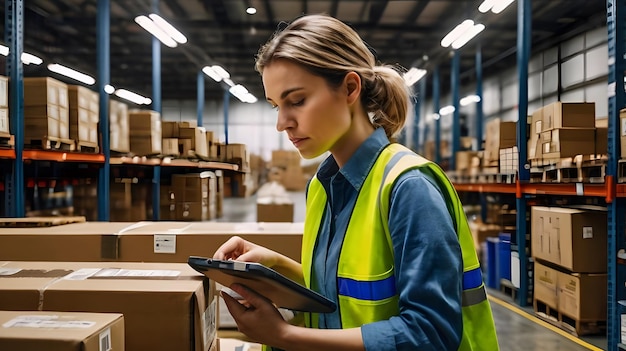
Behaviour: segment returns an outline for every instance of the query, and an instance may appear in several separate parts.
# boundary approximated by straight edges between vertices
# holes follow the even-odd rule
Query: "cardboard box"
[[[98,93],[88,88],[82,86],[76,85],[68,85],[68,90],[69,108],[71,109],[82,108],[89,111],[94,112],[97,114],[99,110],[99,97]]]
[[[0,311],[0,350],[35,350],[58,351],[90,351],[117,350],[124,351],[125,346],[124,333],[124,318],[121,314],[115,313],[54,312],[24,311]]]
[[[267,204],[261,203],[257,203],[257,222],[293,222],[294,214],[294,203],[282,204],[277,204],[273,203]]]
[[[495,118],[486,123],[485,142],[485,150],[484,157],[486,161],[498,161],[499,157],[499,150],[505,148],[516,146],[516,122],[504,122],[499,118]]]
[[[8,93],[9,89],[8,84],[9,78],[5,76],[0,76],[0,107],[8,107]]]
[[[163,138],[162,141],[162,154],[165,155],[179,156],[180,154],[178,146],[178,139],[176,138]]]
[[[552,129],[563,128],[595,128],[595,103],[572,103],[554,102],[554,103],[544,106],[542,114],[541,132]]]
[[[543,264],[535,260],[534,265],[534,293],[533,298],[540,301],[556,311],[558,308],[558,283],[557,281],[559,273],[558,271]]]
[[[215,173],[210,171],[205,171],[200,173],[178,174],[172,175],[172,190],[176,202],[201,202],[211,196],[215,196],[217,186]]]
[[[0,277],[0,309],[15,310],[25,307],[29,310],[54,311],[81,311],[99,313],[119,313],[124,314],[125,334],[125,350],[176,350],[207,351],[215,339],[217,299],[214,283],[185,264],[116,263],[113,267],[110,263],[24,262],[8,262],[2,266],[3,271],[13,270]]]
[[[119,246],[117,233],[130,226],[130,223],[88,222],[75,223],[50,227],[26,228],[0,228],[0,260],[11,261],[15,260],[24,261],[34,260],[51,261],[109,261],[117,259]]]
[[[607,315],[607,289],[607,274],[584,274],[576,273],[570,274],[562,272],[558,272],[558,280],[559,312],[572,318],[578,321],[606,321]]]
[[[576,156],[580,154],[589,155],[595,153],[595,128],[561,128],[559,129],[554,129],[542,132],[541,136],[542,144],[542,155],[544,159],[556,159]]]
[[[533,206],[531,210],[531,248],[532,256],[560,266],[572,272],[585,273],[606,273],[607,218],[606,212],[596,211],[586,211],[575,209],[551,207]]]
[[[27,77],[23,79],[24,95],[24,106],[40,106],[48,104],[52,104],[67,108],[69,106],[68,95],[68,85],[51,77]]]
[[[621,157],[622,159],[626,158],[626,109],[622,109],[624,110],[620,110],[620,124],[619,122],[620,134]]]
[[[283,254],[299,262],[301,257],[303,223],[265,223],[189,222],[141,222],[120,234],[119,261],[160,262],[187,262],[189,256],[211,256],[222,244],[235,235]]]
[[[0,132],[5,133],[10,133],[9,120],[9,112],[8,107],[0,107]]]

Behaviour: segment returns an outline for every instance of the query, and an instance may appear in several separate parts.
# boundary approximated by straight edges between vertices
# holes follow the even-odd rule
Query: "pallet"
[[[535,315],[541,319],[554,325],[560,327],[559,311],[543,301],[533,297],[533,308]]]
[[[14,148],[15,144],[14,136],[8,133],[0,132],[0,148]]]
[[[606,320],[580,320],[563,313],[541,301],[535,298],[533,301],[533,307],[536,316],[542,320],[551,324],[575,336],[590,335],[598,335],[606,333],[607,324]]]
[[[577,157],[549,160],[533,160],[534,165],[531,168],[531,182],[556,183],[604,183],[604,179],[606,172],[607,159],[603,157],[597,157],[593,155],[578,155]]]
[[[501,279],[500,282],[500,291],[504,294],[510,297],[513,301],[517,301],[517,298],[518,288],[516,288],[510,280],[506,279]]]
[[[0,218],[0,227],[7,228],[20,228],[43,227],[48,227],[67,224],[74,223],[81,223],[86,221],[85,217],[79,216],[73,216],[71,217],[38,217],[16,218]]]
[[[77,141],[76,144],[76,150],[77,152],[90,153],[99,153],[99,147],[97,143],[82,141]]]
[[[50,150],[65,151],[75,151],[76,146],[74,140],[70,139],[66,139],[54,137],[44,137],[41,139],[31,139],[25,142],[25,147],[36,149]]]

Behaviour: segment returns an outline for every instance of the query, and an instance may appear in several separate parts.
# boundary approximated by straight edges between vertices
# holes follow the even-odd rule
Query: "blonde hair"
[[[338,87],[348,72],[355,71],[362,79],[361,102],[375,127],[383,127],[388,137],[393,138],[403,127],[407,117],[410,92],[399,72],[392,65],[377,65],[374,55],[356,32],[342,21],[326,15],[308,15],[296,19],[282,30],[277,31],[267,43],[261,47],[256,58],[256,70],[262,74],[265,67],[275,59],[287,59],[300,65],[313,74],[324,78],[331,87]]]

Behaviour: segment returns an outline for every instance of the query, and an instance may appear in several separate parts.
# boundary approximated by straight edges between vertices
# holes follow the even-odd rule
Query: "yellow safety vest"
[[[399,176],[408,170],[418,168],[424,169],[434,176],[444,196],[459,238],[463,262],[463,287],[462,300],[463,334],[459,350],[480,350],[493,351],[499,349],[491,308],[488,301],[472,236],[458,195],[443,171],[438,165],[419,156],[400,144],[390,144],[382,152],[373,166],[358,196],[345,236],[339,259],[337,277],[338,301],[342,328],[358,327],[364,324],[387,319],[399,314],[398,297],[395,287],[393,247],[387,223],[391,190]],[[307,194],[306,215],[303,238],[302,257],[303,274],[306,286],[310,287],[312,256],[327,200],[326,191],[315,176],[311,181]],[[312,313],[304,317],[307,327],[317,327],[318,316]]]

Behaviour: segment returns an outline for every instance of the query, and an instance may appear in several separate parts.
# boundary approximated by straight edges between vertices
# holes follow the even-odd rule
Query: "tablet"
[[[229,288],[234,282],[245,286],[264,296],[273,302],[277,307],[298,311],[321,313],[329,313],[336,310],[336,304],[332,301],[314,291],[307,288],[284,276],[270,268],[258,263],[218,260],[209,258],[190,256],[187,262],[191,267],[213,280]]]

